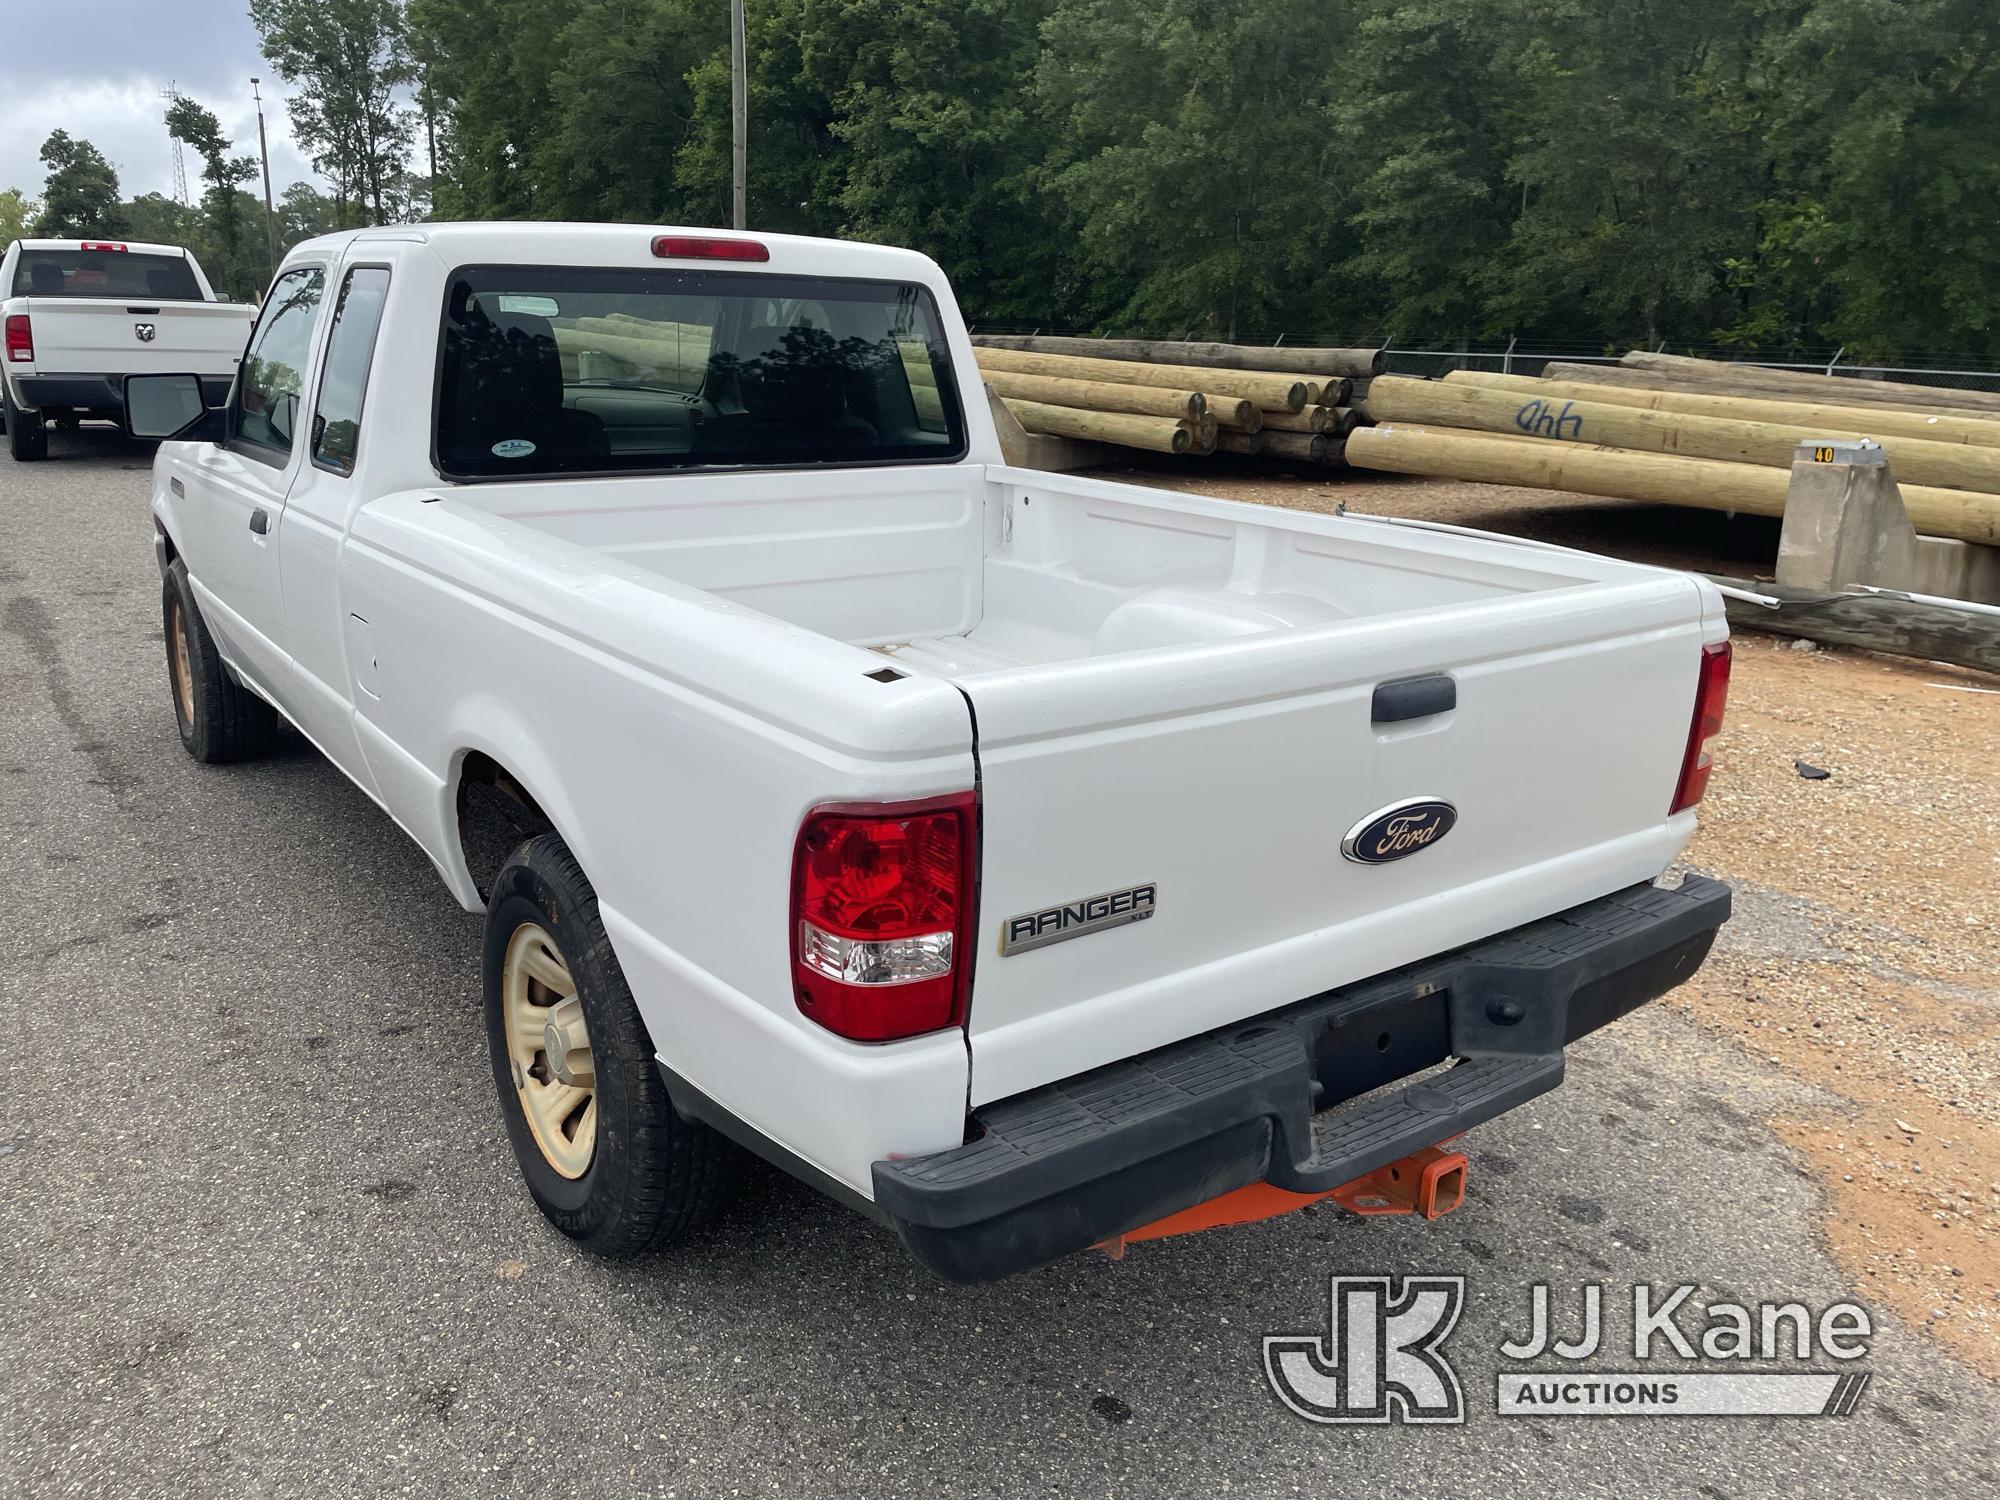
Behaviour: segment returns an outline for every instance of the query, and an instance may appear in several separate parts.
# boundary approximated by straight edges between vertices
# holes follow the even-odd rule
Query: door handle
[[[253,510],[249,520],[249,528],[254,534],[263,535],[268,534],[269,524],[269,519],[267,511],[261,507]]]
[[[1456,707],[1456,683],[1450,676],[1440,674],[1380,684],[1374,690],[1372,702],[1372,721],[1376,724],[1400,722],[1446,712]]]

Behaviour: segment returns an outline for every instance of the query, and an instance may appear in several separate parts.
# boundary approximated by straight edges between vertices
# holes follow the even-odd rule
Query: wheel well
[[[462,856],[482,900],[490,895],[493,883],[509,856],[526,840],[554,829],[554,825],[509,769],[481,752],[468,752],[462,764],[457,793],[457,817]]]
[[[171,532],[156,519],[156,527],[161,537],[164,550],[164,557],[166,564],[170,566],[179,557],[178,548]]]

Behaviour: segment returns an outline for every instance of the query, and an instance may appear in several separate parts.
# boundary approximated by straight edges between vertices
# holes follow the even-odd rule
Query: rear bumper
[[[10,379],[15,406],[31,411],[78,409],[122,419],[124,374],[21,375]],[[198,376],[206,405],[219,406],[226,400],[232,376]]]
[[[1636,886],[1457,951],[982,1108],[974,1116],[978,1137],[945,1153],[873,1163],[874,1200],[916,1256],[946,1280],[975,1283],[1029,1269],[1250,1183],[1264,1181],[1301,1193],[1329,1190],[1543,1094],[1562,1082],[1564,1046],[1675,987],[1699,967],[1730,910],[1729,888],[1692,875],[1678,889]],[[1396,1091],[1383,1087],[1447,1061],[1453,1065]]]

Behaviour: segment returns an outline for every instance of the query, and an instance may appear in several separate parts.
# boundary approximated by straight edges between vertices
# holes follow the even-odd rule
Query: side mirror
[[[223,435],[223,411],[205,407],[199,379],[191,374],[150,374],[128,376],[124,384],[124,429],[131,436],[142,438],[201,440],[220,440]]]

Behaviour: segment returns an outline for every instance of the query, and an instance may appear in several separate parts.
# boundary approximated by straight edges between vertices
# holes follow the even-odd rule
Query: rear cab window
[[[484,479],[587,473],[643,473],[719,467],[774,468],[957,461],[966,451],[965,432],[938,310],[928,290],[913,284],[716,271],[488,266],[462,268],[450,279],[444,312],[435,421],[435,463],[447,478]]]
[[[17,263],[12,291],[13,296],[51,296],[160,302],[204,300],[190,261],[185,256],[103,249],[33,249],[24,247]]]

